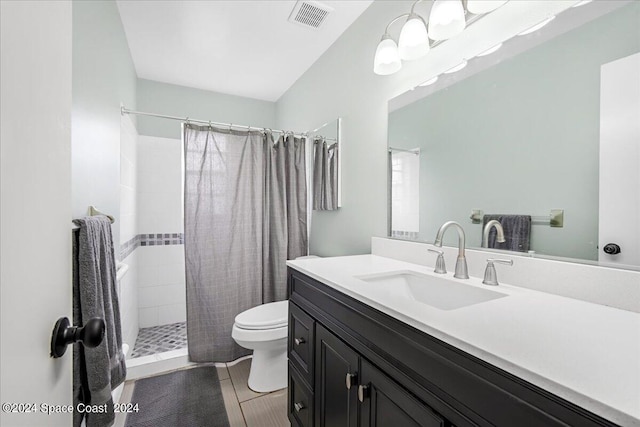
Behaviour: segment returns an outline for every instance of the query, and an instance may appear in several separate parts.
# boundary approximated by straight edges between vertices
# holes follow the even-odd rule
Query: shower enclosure
[[[129,346],[128,361],[134,365],[148,361],[184,356],[186,362],[186,310],[182,207],[182,143],[180,139],[165,138],[138,135],[129,115],[123,115],[121,125],[120,248],[120,261],[128,266],[128,271],[119,282],[123,330],[123,341]]]

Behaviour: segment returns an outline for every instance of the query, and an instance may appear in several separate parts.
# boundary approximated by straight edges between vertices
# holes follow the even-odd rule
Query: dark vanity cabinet
[[[319,427],[366,426],[389,427],[422,426],[432,427],[465,426],[585,426],[614,426],[614,424],[600,417],[387,315],[293,269],[288,270],[288,290],[290,303],[288,348],[289,368],[288,413],[292,426]]]

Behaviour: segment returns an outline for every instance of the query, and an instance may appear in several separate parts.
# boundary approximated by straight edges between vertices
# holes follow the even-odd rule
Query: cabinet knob
[[[369,396],[369,385],[359,385],[358,388],[358,400],[361,402],[363,402],[365,398],[368,398]]]
[[[354,384],[357,380],[357,374],[349,373],[348,374],[347,372],[345,381],[346,385],[346,387],[349,391],[351,388],[353,383]]]
[[[303,409],[305,409],[305,407],[303,403],[302,402],[298,402],[294,404],[294,408],[296,412],[299,412]]]
[[[294,341],[295,344],[298,345],[305,343],[307,341],[302,337],[298,338],[295,338]]]

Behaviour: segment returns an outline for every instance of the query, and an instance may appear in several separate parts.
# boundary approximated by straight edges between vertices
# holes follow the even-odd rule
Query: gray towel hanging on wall
[[[507,250],[522,252],[528,252],[530,247],[531,219],[531,215],[510,215],[492,214],[483,216],[483,226],[481,232],[483,232],[486,225],[489,221],[494,220],[499,221],[503,228],[506,242],[501,243],[496,241],[496,229],[492,227],[488,237],[488,248]]]

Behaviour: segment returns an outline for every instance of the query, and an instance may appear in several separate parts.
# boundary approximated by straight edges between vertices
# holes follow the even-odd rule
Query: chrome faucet
[[[484,226],[483,237],[483,247],[488,248],[488,239],[491,228],[495,227],[497,232],[496,241],[502,243],[506,242],[504,235],[504,231],[502,226],[500,222],[496,220],[491,220]]]
[[[438,254],[435,267],[434,272],[438,274],[445,274],[447,273],[446,269],[445,262],[443,255],[444,255],[444,251],[435,250],[431,249],[428,249],[429,252],[432,252]]]
[[[495,286],[499,285],[497,278],[497,274],[495,268],[494,263],[499,263],[508,265],[513,266],[513,260],[497,259],[487,259],[487,265],[485,270],[483,284],[488,285]]]
[[[459,247],[459,251],[456,263],[454,277],[461,279],[467,279],[469,278],[465,253],[465,234],[461,225],[454,221],[448,221],[440,227],[437,233],[434,245],[438,247],[442,247],[442,240],[445,232],[448,227],[453,226],[457,229],[459,238],[458,243]]]

